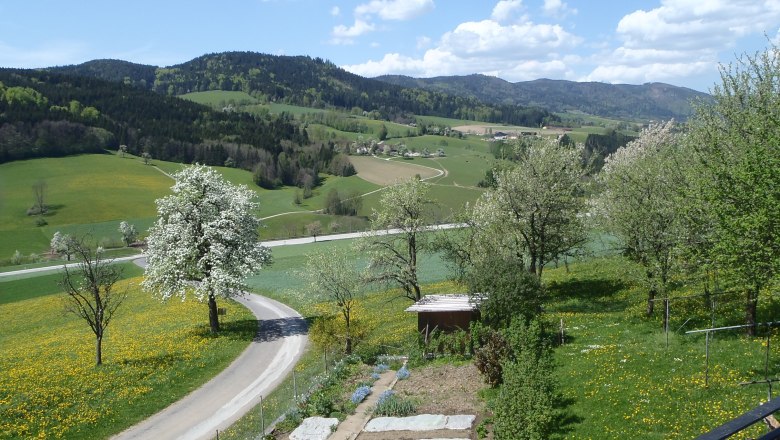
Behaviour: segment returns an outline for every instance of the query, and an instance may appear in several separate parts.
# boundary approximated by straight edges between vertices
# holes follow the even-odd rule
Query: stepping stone
[[[332,432],[332,427],[338,425],[338,418],[308,417],[289,435],[289,440],[326,440]]]
[[[470,429],[475,420],[476,416],[472,415],[451,415],[447,416],[447,420],[445,425],[445,429],[460,430],[465,430]]]

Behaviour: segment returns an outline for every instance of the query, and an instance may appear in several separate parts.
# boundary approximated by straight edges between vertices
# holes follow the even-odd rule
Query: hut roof
[[[465,311],[472,311],[477,310],[478,305],[468,294],[452,294],[448,295],[426,295],[422,299],[406,309],[407,312],[442,312]]]

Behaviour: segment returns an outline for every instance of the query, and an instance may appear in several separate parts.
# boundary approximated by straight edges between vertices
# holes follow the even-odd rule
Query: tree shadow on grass
[[[568,436],[574,429],[572,426],[583,422],[584,418],[578,415],[574,414],[570,408],[575,403],[575,399],[571,398],[561,398],[556,399],[555,406],[560,410],[560,416],[557,423],[553,429],[552,434],[552,438],[568,438]]]
[[[617,298],[616,294],[627,287],[622,281],[611,279],[572,279],[561,282],[552,282],[547,288],[553,300],[553,307],[560,311],[588,313],[599,312],[616,312],[625,310],[631,303],[625,298]]]
[[[289,336],[303,335],[307,334],[309,325],[306,319],[299,317],[289,317],[287,318],[280,318],[267,320],[263,320],[260,325],[260,328],[255,337],[253,342],[268,342]]]

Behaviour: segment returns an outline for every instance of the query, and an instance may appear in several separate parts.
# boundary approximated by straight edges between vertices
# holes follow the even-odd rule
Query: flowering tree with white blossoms
[[[686,180],[681,160],[682,136],[675,132],[674,120],[646,128],[638,138],[607,157],[603,169],[597,178],[602,190],[595,200],[595,211],[602,226],[616,237],[625,255],[645,268],[646,281],[649,286],[647,309],[647,314],[652,316],[656,294],[664,293],[675,265],[675,257],[686,235],[683,208],[688,201],[682,199],[680,194]]]
[[[246,288],[243,279],[271,261],[269,249],[260,244],[258,232],[260,221],[254,215],[257,205],[253,200],[255,194],[244,186],[235,186],[226,181],[214,170],[206,166],[194,165],[174,174],[176,182],[172,188],[173,194],[157,200],[158,219],[149,230],[147,256],[148,263],[142,287],[165,300],[177,295],[183,299],[190,294],[202,301],[208,301],[211,332],[219,331],[216,300],[218,296],[229,298],[241,294]]]

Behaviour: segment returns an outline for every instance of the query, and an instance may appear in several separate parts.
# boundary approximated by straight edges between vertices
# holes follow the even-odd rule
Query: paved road
[[[179,439],[193,440],[214,438],[217,430],[224,430],[259,402],[261,396],[265,396],[279,384],[300,358],[306,344],[306,323],[297,312],[281,303],[253,294],[247,294],[245,298],[236,299],[249,308],[261,322],[257,337],[250,345],[230,366],[207,383],[167,408],[116,436],[113,440],[148,439]]]
[[[325,235],[314,237],[306,237],[289,239],[266,241],[262,244],[268,247],[275,247],[289,245],[296,245],[317,242],[359,238],[367,233],[365,232],[356,232],[352,233],[348,233]],[[0,272],[0,278],[28,274],[58,271],[62,270],[62,265],[56,265],[5,272]],[[462,224],[443,224],[439,225],[430,226],[428,230],[436,230],[458,228],[465,226]],[[145,257],[142,253],[137,255],[115,258],[113,262],[136,261]],[[401,230],[394,229],[384,231],[380,231],[379,235],[399,233]],[[76,267],[78,263],[69,263],[68,268]]]

